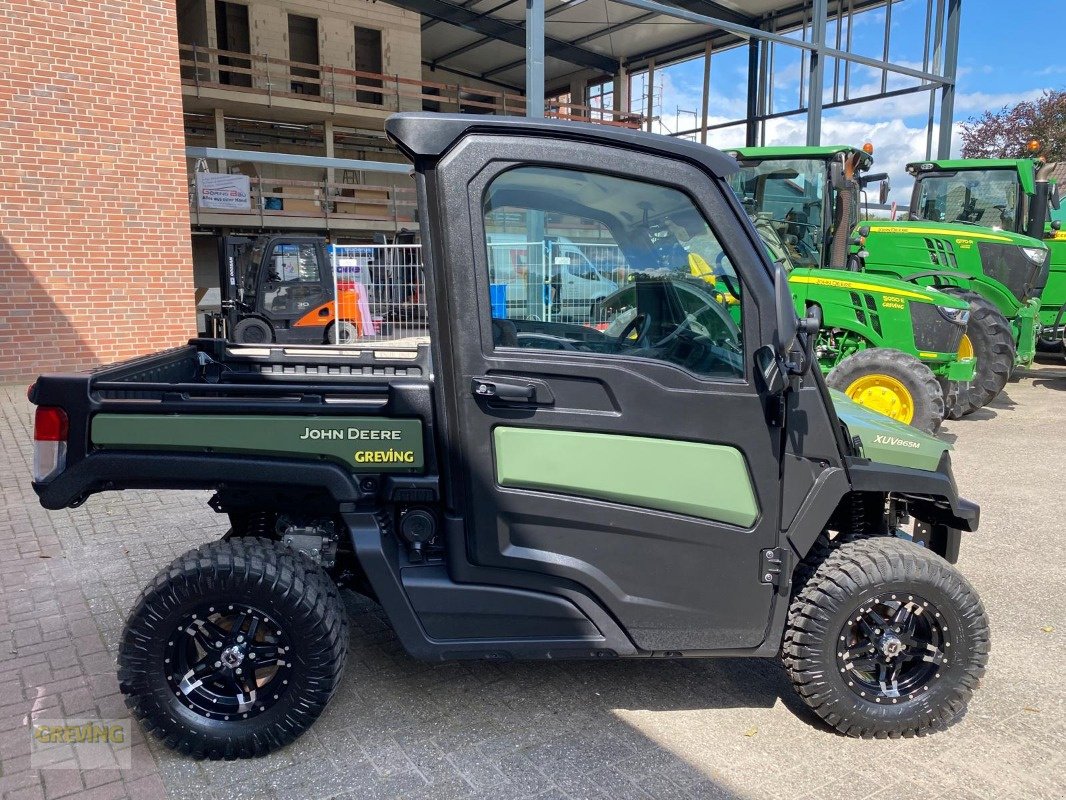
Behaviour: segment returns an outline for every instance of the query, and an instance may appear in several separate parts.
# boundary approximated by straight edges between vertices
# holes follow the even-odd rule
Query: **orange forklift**
[[[368,287],[347,277],[335,281],[328,245],[323,238],[310,236],[264,235],[255,237],[223,236],[219,238],[221,305],[217,335],[238,343],[249,344],[281,343],[286,344],[347,344],[376,332],[370,314]]]

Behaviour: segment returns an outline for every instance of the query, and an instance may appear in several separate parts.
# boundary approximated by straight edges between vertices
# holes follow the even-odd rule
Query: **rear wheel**
[[[128,707],[147,729],[171,748],[198,758],[226,759],[262,756],[293,740],[314,722],[338,686],[347,650],[347,616],[335,584],[322,570],[301,555],[266,539],[236,538],[209,544],[184,554],[159,573],[143,593],[127,621],[120,644],[119,681]]]
[[[916,357],[899,351],[882,348],[870,348],[851,355],[839,363],[826,377],[827,385],[843,392],[853,401],[892,418],[930,433],[936,433],[944,419],[945,401],[943,389],[932,371]]]
[[[346,320],[342,320],[330,326],[327,338],[330,344],[346,345],[354,343],[359,337],[359,332],[354,324]]]
[[[922,735],[946,728],[959,719],[985,671],[990,645],[988,621],[981,602],[964,577],[938,555],[899,538],[882,537],[846,542],[833,549],[791,602],[782,656],[793,685],[805,703],[838,731],[854,737],[881,738]]]
[[[970,302],[970,314],[966,335],[977,361],[976,370],[973,381],[959,386],[959,398],[951,413],[951,419],[958,419],[986,405],[1000,393],[1009,379],[1013,368],[1016,350],[1009,323],[994,305],[976,292],[955,290],[950,287],[939,288]]]

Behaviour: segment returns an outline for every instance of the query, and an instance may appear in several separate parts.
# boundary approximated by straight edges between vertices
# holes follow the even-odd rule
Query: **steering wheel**
[[[716,272],[716,277],[721,279],[725,285],[729,294],[739,301],[741,297],[740,293],[734,283],[732,277],[724,265],[727,256],[724,250],[717,255],[715,264]]]
[[[647,335],[651,326],[652,321],[650,315],[645,313],[638,313],[629,321],[618,335],[617,340],[620,344],[628,342],[631,335],[635,333],[636,335],[634,343],[638,345],[643,342]]]
[[[713,303],[708,306],[722,323],[724,336],[716,340],[734,350],[741,337],[739,327],[729,314],[727,310],[717,303]],[[664,347],[677,339],[696,322],[696,316],[692,314],[687,314],[685,319],[672,331],[659,341],[652,344],[656,348]]]

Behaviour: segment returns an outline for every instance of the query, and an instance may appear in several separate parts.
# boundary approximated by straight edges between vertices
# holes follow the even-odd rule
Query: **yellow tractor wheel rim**
[[[845,389],[845,394],[853,401],[903,423],[910,424],[914,417],[915,406],[912,394],[902,382],[890,375],[875,373],[857,378]]]
[[[974,357],[974,350],[972,342],[967,334],[963,335],[958,351],[958,357],[960,360],[969,359]]]

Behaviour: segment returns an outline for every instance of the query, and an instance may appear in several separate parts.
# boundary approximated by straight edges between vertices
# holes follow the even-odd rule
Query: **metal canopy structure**
[[[705,57],[703,113],[693,128],[669,133],[705,140],[708,128],[745,124],[748,144],[758,144],[768,119],[806,114],[809,143],[819,142],[821,117],[825,110],[900,95],[926,93],[929,99],[929,151],[933,152],[933,131],[939,117],[940,131],[937,153],[947,155],[950,143],[962,0],[640,0],[389,0],[423,16],[423,62],[432,71],[438,70],[526,92],[530,113],[538,113],[542,94],[572,94],[574,88],[614,81],[613,102],[617,110],[638,111],[651,122],[653,88],[647,91],[647,107],[634,108],[629,89],[630,76],[644,72],[646,86],[654,87],[656,69],[694,57]],[[711,127],[708,122],[708,86],[712,54],[747,47],[746,115]],[[879,10],[883,45],[878,53],[859,52],[852,38],[856,18],[870,19]],[[775,64],[785,61],[786,49],[801,61],[797,96],[783,101],[775,80]],[[893,26],[893,9],[904,2],[923,11],[924,25]],[[890,60],[893,37],[906,37],[922,55],[921,62]],[[861,67],[879,76],[873,89],[855,76]],[[575,104],[586,104],[587,97],[570,97]]]

